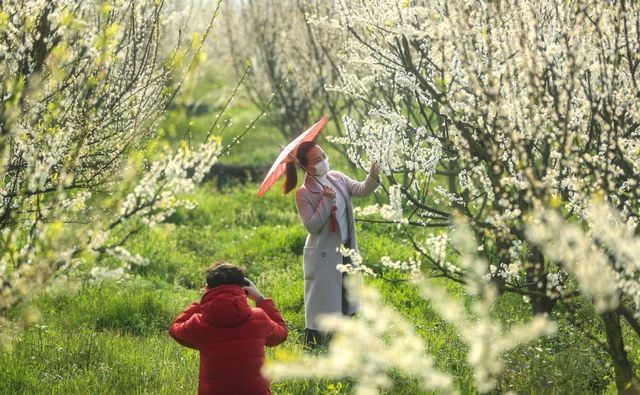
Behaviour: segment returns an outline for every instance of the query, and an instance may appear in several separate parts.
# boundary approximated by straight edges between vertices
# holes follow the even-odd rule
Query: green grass
[[[23,309],[36,308],[43,314],[40,323],[19,333],[11,350],[0,350],[0,394],[45,393],[49,394],[90,393],[94,394],[195,393],[199,366],[197,352],[181,347],[168,336],[167,330],[175,316],[192,301],[199,299],[204,283],[204,270],[216,261],[222,259],[242,266],[265,294],[273,297],[289,325],[290,333],[287,343],[268,351],[268,360],[296,358],[303,354],[301,336],[304,326],[302,264],[302,251],[306,233],[297,216],[292,194],[283,198],[277,185],[262,198],[256,198],[257,184],[217,191],[212,181],[189,196],[199,204],[193,211],[179,210],[164,224],[137,235],[127,248],[148,258],[150,265],[133,268],[132,278],[118,283],[86,284],[72,292],[44,292],[12,313],[17,323]],[[566,321],[559,305],[554,317],[559,323],[558,334],[518,348],[507,355],[496,392],[579,394],[586,393],[611,393],[615,391],[607,355],[594,341]],[[466,363],[467,350],[455,330],[435,314],[428,302],[406,283],[377,279],[369,281],[379,289],[384,299],[414,324],[439,368],[451,374],[460,393],[475,394],[472,372]],[[162,125],[163,140],[176,147],[191,124],[191,143],[196,144],[203,139],[230,91],[226,83],[206,77],[205,82],[195,88],[193,95],[209,105],[211,112],[192,116],[179,107],[169,113]],[[278,144],[286,142],[268,114],[221,162],[267,167],[279,152]],[[358,222],[359,245],[366,263],[376,268],[382,255],[405,260],[414,253],[393,226]],[[276,382],[271,386],[275,394],[348,394],[354,383],[346,378],[337,380],[304,380]],[[529,307],[518,296],[506,294],[501,298],[493,313],[507,326],[530,319]],[[227,143],[260,113],[240,95],[229,112],[235,122],[222,134]],[[415,381],[396,372],[393,386],[386,394],[422,394]],[[588,323],[598,342],[605,340],[595,314],[586,302],[578,311],[578,318]],[[361,180],[364,173],[348,168],[339,154],[328,148],[334,166]],[[639,346],[636,337],[627,336],[630,357],[636,367],[640,362]],[[440,282],[452,292],[464,298],[460,285]],[[354,201],[358,205],[372,203],[375,197]],[[322,134],[333,133],[330,127]]]
[[[284,345],[267,351],[269,360],[302,356],[301,336],[304,325],[303,311],[302,248],[306,234],[296,215],[292,199],[271,192],[263,199],[255,199],[255,185],[228,190],[220,195],[212,195],[210,186],[206,185],[191,196],[200,203],[194,211],[180,211],[171,217],[170,223],[140,234],[131,249],[150,258],[149,266],[135,268],[133,278],[120,283],[87,284],[74,292],[43,293],[31,302],[42,314],[41,326],[33,326],[21,334],[12,351],[0,353],[0,393],[194,393],[197,383],[198,357],[196,352],[179,346],[166,333],[171,321],[190,301],[198,299],[203,285],[203,272],[214,260],[223,259],[243,266],[265,294],[273,297],[290,326],[290,338]],[[506,356],[506,368],[499,382],[498,391],[514,390],[518,393],[601,393],[611,389],[612,372],[607,365],[607,355],[559,316],[559,330],[556,335],[519,348]],[[428,303],[406,284],[376,279],[370,282],[382,291],[383,298],[414,323],[440,368],[452,374],[462,393],[474,393],[472,373],[466,364],[466,348],[455,331],[435,314]],[[383,255],[406,256],[412,252],[390,228],[371,224],[359,224],[360,243],[365,261],[374,263]],[[348,393],[353,383],[343,380],[302,380],[273,383],[273,389],[276,394]],[[514,295],[504,295],[494,312],[506,325],[529,319],[528,305]],[[395,373],[394,386],[387,394],[419,394],[418,385],[410,378]],[[579,312],[587,319],[595,319],[593,313],[586,307]],[[463,294],[461,287],[444,283],[453,293]],[[637,363],[638,355],[632,351],[631,356]]]

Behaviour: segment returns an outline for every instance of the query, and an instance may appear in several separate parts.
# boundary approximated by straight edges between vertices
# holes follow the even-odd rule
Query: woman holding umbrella
[[[303,257],[304,267],[305,343],[312,348],[319,344],[325,343],[327,334],[320,332],[317,321],[319,315],[336,313],[350,316],[356,314],[357,306],[346,298],[344,284],[344,275],[335,268],[344,259],[338,249],[341,245],[358,251],[351,198],[365,196],[373,192],[378,185],[378,169],[374,161],[371,166],[369,174],[364,181],[358,183],[339,171],[330,171],[328,158],[325,152],[314,140],[300,142],[293,152],[294,159],[286,164],[286,180],[284,186],[285,195],[297,186],[297,174],[294,162],[303,168],[305,172],[304,184],[296,191],[296,207],[303,224],[309,233],[306,239]]]

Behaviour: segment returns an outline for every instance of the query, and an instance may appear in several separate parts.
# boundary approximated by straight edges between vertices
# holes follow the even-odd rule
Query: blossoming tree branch
[[[165,39],[172,28],[176,35],[178,28],[163,25],[168,18],[164,1],[119,1],[100,3],[70,0],[52,2],[34,1],[7,1],[0,3],[0,70],[3,76],[0,86],[0,165],[2,172],[0,183],[0,328],[8,331],[9,323],[4,317],[6,312],[48,285],[80,279],[123,276],[131,266],[149,264],[145,258],[126,250],[126,242],[143,228],[161,223],[179,207],[193,207],[193,203],[178,197],[201,182],[220,154],[226,150],[215,133],[209,133],[205,141],[193,148],[186,144],[177,150],[149,145],[157,136],[158,120],[179,89],[186,83],[202,58],[202,47],[219,9],[220,1],[211,3],[207,10],[209,17],[205,31],[185,44],[181,33],[176,40]],[[120,265],[107,267],[96,264],[101,256],[113,256]],[[166,42],[174,42],[175,46],[167,48]]]
[[[625,351],[620,319],[624,319],[639,337],[640,295],[638,285],[638,242],[640,206],[640,10],[636,2],[499,1],[485,2],[415,0],[366,2],[339,0],[334,15],[310,15],[309,22],[317,31],[342,33],[339,81],[328,89],[340,91],[360,109],[343,117],[345,135],[333,141],[345,145],[352,161],[364,168],[369,159],[377,161],[386,177],[383,193],[390,202],[361,209],[359,219],[394,224],[416,251],[416,259],[401,263],[388,256],[377,267],[388,270],[420,271],[467,285],[478,281],[468,266],[460,264],[465,255],[450,242],[458,218],[462,218],[479,243],[476,252],[485,264],[484,275],[499,293],[512,292],[524,296],[535,314],[550,314],[558,304],[569,309],[577,298],[591,300],[603,323],[619,392],[635,391],[633,369]],[[362,265],[355,270],[368,272]]]

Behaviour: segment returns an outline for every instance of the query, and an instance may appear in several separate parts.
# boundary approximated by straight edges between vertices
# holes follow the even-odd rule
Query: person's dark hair
[[[297,183],[297,171],[294,162],[288,162],[286,168],[286,177],[284,185],[284,194],[288,193],[296,187]],[[306,168],[308,161],[307,157],[308,153],[313,147],[318,144],[314,141],[305,141],[298,145],[296,152],[296,157],[302,166]]]
[[[245,280],[245,274],[242,269],[233,265],[223,262],[218,262],[209,268],[206,273],[206,281],[208,288],[212,288],[223,285],[235,285],[244,286]]]

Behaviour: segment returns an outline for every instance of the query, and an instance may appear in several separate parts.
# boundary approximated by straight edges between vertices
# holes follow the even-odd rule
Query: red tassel
[[[335,205],[333,205],[331,209],[331,230],[332,232],[336,232],[337,228],[337,220],[336,216],[337,206]]]

